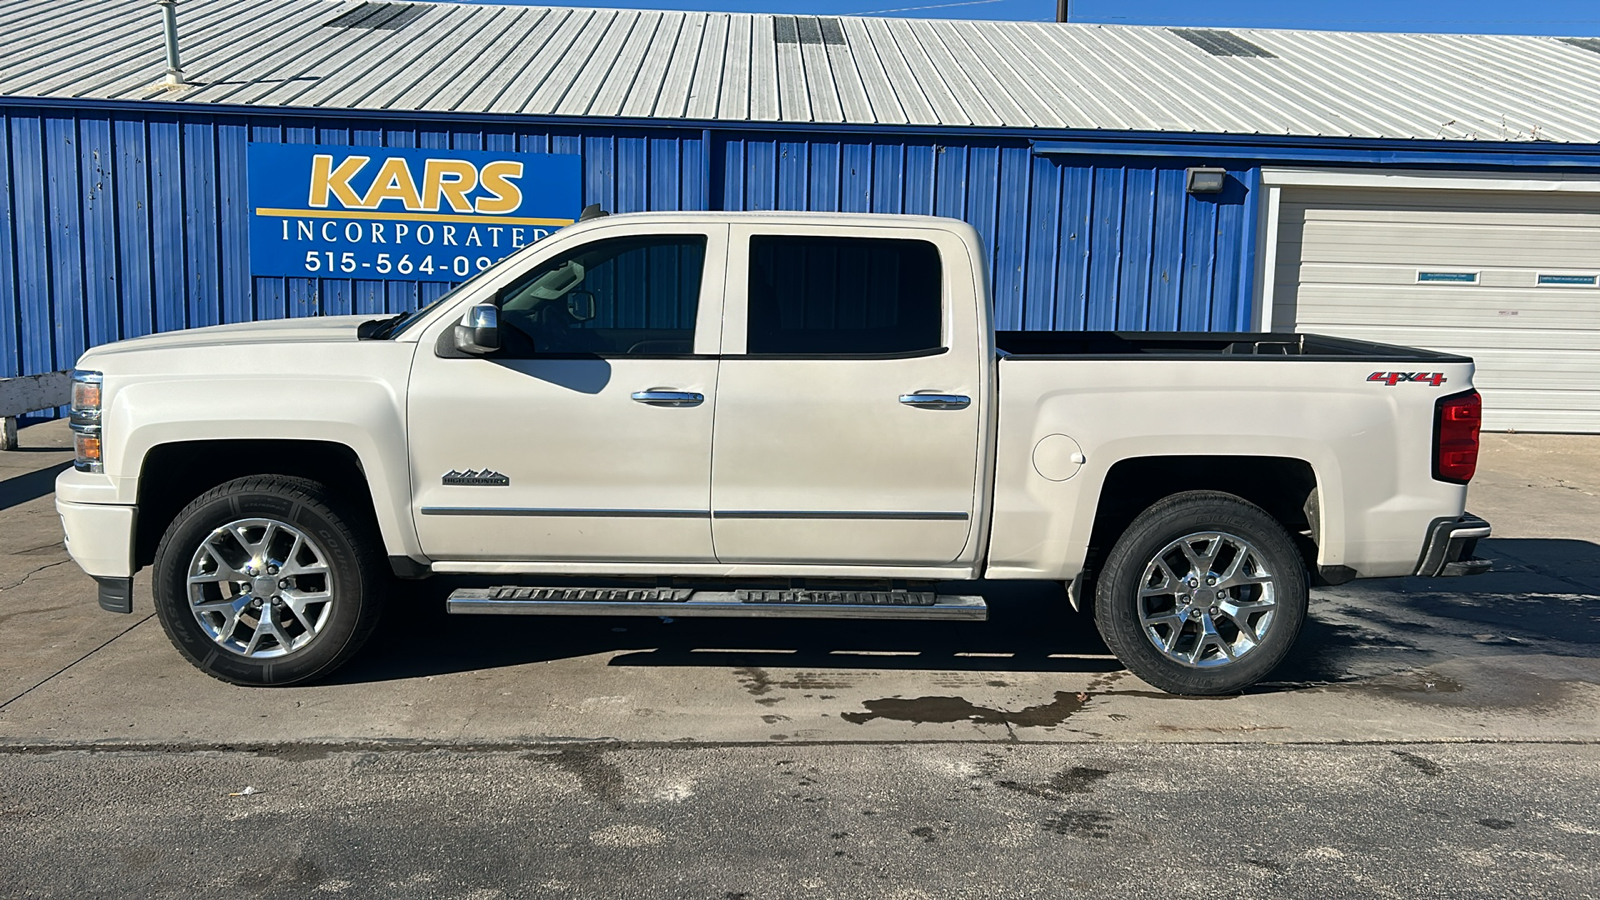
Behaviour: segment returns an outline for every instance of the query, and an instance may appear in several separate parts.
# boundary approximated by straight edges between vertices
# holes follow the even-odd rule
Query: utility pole
[[[170,90],[185,87],[185,81],[182,73],[179,52],[176,9],[178,0],[154,0],[162,9],[164,24],[167,68],[166,73],[166,85]]]
[[[1059,23],[1064,23],[1069,21],[1069,0],[1058,0],[1057,7],[1056,21]]]

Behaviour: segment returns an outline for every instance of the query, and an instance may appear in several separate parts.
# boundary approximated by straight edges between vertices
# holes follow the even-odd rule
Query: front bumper
[[[1493,561],[1476,557],[1475,552],[1479,541],[1490,536],[1492,526],[1485,520],[1468,512],[1458,517],[1437,519],[1430,525],[1427,543],[1414,574],[1425,577],[1477,575],[1489,571]]]
[[[129,577],[133,575],[133,549],[136,508],[131,506],[71,502],[57,498],[56,507],[64,530],[66,549],[74,561],[90,576]]]
[[[99,584],[99,604],[108,611],[131,613],[131,582],[134,571],[133,546],[137,510],[132,506],[74,502],[63,500],[58,496],[56,506],[64,532],[66,549],[73,560]]]

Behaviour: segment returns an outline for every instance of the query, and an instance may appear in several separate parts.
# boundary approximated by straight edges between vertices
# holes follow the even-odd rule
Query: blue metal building
[[[946,215],[972,222],[989,246],[998,323],[1006,329],[1228,330],[1304,327],[1309,303],[1309,248],[1320,192],[1356,191],[1390,220],[1386,198],[1496,196],[1600,176],[1600,47],[1577,39],[1349,34],[635,12],[417,3],[185,0],[179,5],[181,70],[168,72],[157,11],[142,0],[28,0],[0,13],[12,39],[0,58],[0,378],[68,368],[87,346],[157,331],[288,316],[399,311],[433,299],[457,280],[446,273],[283,274],[252,257],[252,222],[264,203],[250,192],[252,145],[289,145],[577,156],[579,198],[612,211],[797,209]],[[1405,320],[1375,336],[1357,313],[1319,329],[1405,340]],[[1553,269],[1579,280],[1600,264],[1600,243]],[[1191,167],[1225,169],[1221,192],[1191,191]],[[1431,194],[1406,179],[1440,179]],[[1300,305],[1273,315],[1296,290]],[[1581,415],[1559,430],[1588,430]]]

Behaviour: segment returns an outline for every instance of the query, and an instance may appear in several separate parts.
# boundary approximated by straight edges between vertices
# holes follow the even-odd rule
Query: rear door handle
[[[971,403],[971,398],[964,395],[937,393],[920,393],[904,394],[899,397],[899,402],[905,405],[923,408],[938,409],[962,409],[968,407]]]
[[[672,406],[676,407],[697,405],[704,402],[704,394],[693,392],[655,389],[632,392],[631,397],[634,401],[656,406]]]

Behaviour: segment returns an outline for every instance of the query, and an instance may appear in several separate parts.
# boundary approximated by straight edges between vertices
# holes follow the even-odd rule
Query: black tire
[[[154,561],[153,588],[156,612],[170,641],[194,666],[223,681],[247,686],[280,686],[304,683],[331,673],[359,650],[378,624],[385,586],[390,581],[381,553],[381,543],[364,516],[343,507],[322,484],[306,479],[273,475],[238,478],[210,490],[187,505],[172,521],[162,538]],[[215,534],[229,523],[255,519],[280,523],[273,539],[262,525],[258,537],[281,551],[285,540],[294,542],[296,530],[303,539],[299,560],[320,559],[321,572],[282,579],[290,586],[271,598],[276,601],[302,587],[306,597],[323,590],[330,596],[325,606],[313,600],[306,608],[318,627],[310,629],[287,608],[268,604],[271,627],[250,656],[229,645],[238,641],[211,635],[191,607],[189,574],[208,538],[225,553],[246,553],[243,537],[236,546]],[[240,629],[261,630],[262,615],[246,606],[239,618],[229,620],[227,611],[207,616],[218,633],[240,634]],[[231,580],[201,590],[210,594],[192,602],[239,600],[239,581]],[[210,555],[213,568],[226,565],[214,554]],[[249,596],[260,596],[267,588],[258,585]],[[287,577],[291,564],[281,559]],[[270,578],[278,579],[276,565]]]
[[[1212,491],[1192,491],[1165,497],[1139,515],[1115,543],[1099,576],[1094,605],[1097,627],[1110,650],[1135,674],[1160,690],[1182,695],[1218,695],[1238,692],[1264,678],[1282,661],[1297,640],[1305,620],[1309,598],[1305,565],[1288,532],[1261,508],[1234,495]],[[1271,595],[1259,584],[1232,586],[1228,578],[1217,581],[1228,597],[1220,600],[1205,578],[1232,561],[1228,548],[1247,557],[1243,569],[1271,578]],[[1189,551],[1211,547],[1209,534],[1222,536],[1204,573],[1199,572]],[[1150,624],[1155,636],[1147,633],[1144,615],[1171,620]],[[1157,640],[1172,641],[1171,651],[1155,645]],[[1196,537],[1185,551],[1182,539]],[[1175,659],[1192,654],[1198,662]],[[1271,598],[1274,605],[1253,611]],[[1189,576],[1195,577],[1197,586],[1189,588]],[[1148,587],[1151,596],[1141,597],[1141,590]],[[1247,620],[1241,628],[1233,616]],[[1208,627],[1216,637],[1205,636]]]

